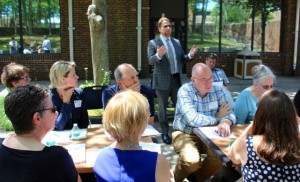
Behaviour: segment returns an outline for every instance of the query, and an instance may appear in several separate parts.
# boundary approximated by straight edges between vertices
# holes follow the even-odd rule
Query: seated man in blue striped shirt
[[[174,173],[175,181],[181,181],[187,177],[191,178],[195,178],[199,181],[202,181],[212,175],[218,168],[222,167],[222,163],[213,152],[212,150],[205,146],[201,139],[194,134],[192,130],[196,127],[214,125],[218,125],[218,129],[217,131],[220,136],[225,137],[230,134],[230,127],[236,122],[236,118],[230,106],[226,103],[224,94],[221,87],[216,86],[212,86],[213,78],[211,69],[206,65],[202,63],[198,63],[193,66],[192,73],[191,82],[185,84],[179,89],[173,126],[175,131],[173,132],[172,137],[174,149],[180,156],[176,165]],[[208,154],[204,161],[201,161],[201,154]],[[194,175],[197,170],[197,178]]]
[[[215,53],[211,53],[206,56],[206,60],[205,62],[208,67],[212,70],[213,74],[213,81],[216,82],[222,82],[224,87],[227,88],[229,83],[230,83],[223,69],[219,68],[216,68],[217,56]]]

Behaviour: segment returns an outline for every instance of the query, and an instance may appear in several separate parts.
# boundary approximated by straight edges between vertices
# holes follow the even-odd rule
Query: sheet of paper
[[[45,145],[54,145],[58,143],[66,143],[71,142],[71,130],[65,130],[61,131],[51,131],[46,135],[42,141]],[[87,129],[80,129],[80,137],[79,135],[78,139],[85,139],[87,136]]]
[[[199,128],[207,137],[211,139],[220,138],[237,138],[236,136],[231,133],[228,137],[223,137],[219,136],[217,132],[216,133],[217,129],[217,126],[211,126],[207,127],[199,127]]]
[[[142,133],[142,137],[149,136],[153,136],[161,134],[151,125],[147,125],[147,126],[143,134]]]
[[[152,143],[143,142],[139,142],[140,146],[142,146],[142,149],[145,150],[146,150],[159,153],[160,155],[161,153],[161,146],[160,144]]]
[[[0,133],[0,138],[6,138],[8,135],[8,133]]]
[[[75,164],[82,163],[86,161],[86,145],[84,144],[70,144],[72,145],[62,146],[67,149],[73,160]]]

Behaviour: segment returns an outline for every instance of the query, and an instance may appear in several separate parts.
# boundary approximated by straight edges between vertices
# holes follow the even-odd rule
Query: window
[[[61,48],[60,39],[60,13],[59,0],[1,0],[0,5],[0,54],[27,54],[50,53],[60,53]]]
[[[188,27],[188,49],[194,44],[199,46],[201,52],[238,52],[244,49],[253,50],[259,52],[279,52],[280,46],[281,8],[282,4],[280,0],[264,0],[266,1],[257,0],[189,0]]]

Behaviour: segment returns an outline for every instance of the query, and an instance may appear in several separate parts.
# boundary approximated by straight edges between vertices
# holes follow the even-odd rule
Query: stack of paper
[[[75,164],[82,163],[86,161],[86,145],[84,144],[70,144],[72,145],[62,146],[67,149],[73,160]]]
[[[161,134],[151,125],[147,125],[147,126],[143,134],[142,133],[142,137],[149,136],[153,136]]]
[[[199,128],[207,137],[211,139],[220,138],[237,138],[236,136],[231,133],[229,136],[225,137],[220,136],[217,132],[217,126],[211,126],[207,127],[199,127]]]

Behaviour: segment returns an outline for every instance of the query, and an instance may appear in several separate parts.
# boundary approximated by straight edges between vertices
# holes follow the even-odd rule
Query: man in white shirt
[[[9,42],[9,54],[14,54],[18,53],[18,43],[14,38],[13,36]]]

